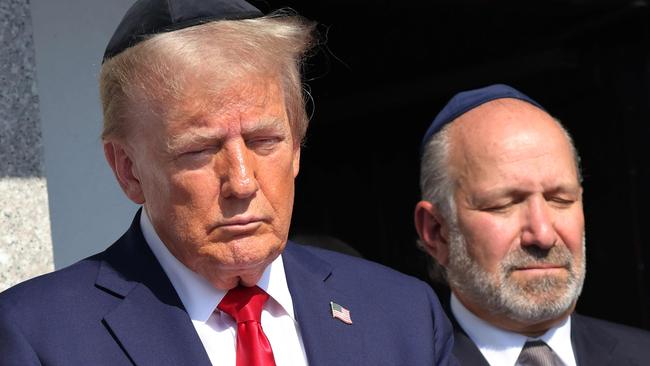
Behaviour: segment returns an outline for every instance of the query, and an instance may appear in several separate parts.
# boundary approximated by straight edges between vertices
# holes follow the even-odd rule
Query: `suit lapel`
[[[140,229],[138,212],[128,232],[114,245],[105,252],[104,260],[101,265],[96,284],[100,288],[121,299],[116,307],[104,316],[104,322],[112,335],[135,365],[177,365],[181,364],[202,365],[210,365],[210,361],[194,328],[181,302],[167,277],[145,242]]]
[[[335,275],[330,264],[322,260],[296,244],[288,243],[283,255],[283,259],[288,285],[294,306],[294,310],[309,363],[311,366],[340,364],[353,365],[357,363],[363,364],[364,345],[364,323],[369,320],[363,318],[363,312],[355,312],[356,301],[346,293],[335,288],[332,277]],[[330,300],[350,309],[353,325],[346,324],[332,316],[330,305]]]
[[[469,337],[462,328],[455,318],[450,306],[449,295],[445,297],[446,301],[442,305],[450,320],[454,329],[454,342],[453,353],[461,365],[491,366],[489,364],[474,342]]]
[[[453,353],[461,365],[489,366],[489,364],[475,344],[464,332],[462,329],[455,329],[454,334],[454,342]]]
[[[585,318],[577,314],[571,315],[571,338],[576,360],[578,366],[589,365],[613,365],[613,356],[618,340],[599,329],[593,329]]]

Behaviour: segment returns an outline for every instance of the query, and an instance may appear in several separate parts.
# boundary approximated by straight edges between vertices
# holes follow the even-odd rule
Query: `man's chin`
[[[268,265],[274,261],[281,252],[281,248],[272,248],[265,246],[257,242],[242,242],[240,241],[225,252],[221,251],[212,253],[206,253],[200,263],[196,268],[196,272],[207,279],[216,287],[222,289],[228,289],[240,284],[246,286],[250,286],[254,285],[258,282]]]
[[[557,281],[547,278],[541,281],[529,281],[523,286],[519,284],[506,289],[501,289],[502,301],[501,305],[504,311],[523,321],[531,321],[535,322],[544,321],[557,318],[570,311],[575,304],[576,299],[570,285],[565,281],[554,279]]]

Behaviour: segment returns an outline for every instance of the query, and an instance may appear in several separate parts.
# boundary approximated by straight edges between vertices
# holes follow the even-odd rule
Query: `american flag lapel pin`
[[[331,301],[330,302],[331,311],[333,319],[334,318],[336,318],[347,324],[352,324],[351,315],[350,316],[350,311],[344,307],[338,304]]]

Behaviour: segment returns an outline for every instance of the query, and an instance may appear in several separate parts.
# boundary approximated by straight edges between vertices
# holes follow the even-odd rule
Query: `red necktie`
[[[268,294],[257,286],[249,287],[238,286],[228,291],[217,308],[226,313],[236,320],[237,324],[237,339],[236,366],[275,366],[274,358],[271,346],[260,325],[262,307],[269,297]]]

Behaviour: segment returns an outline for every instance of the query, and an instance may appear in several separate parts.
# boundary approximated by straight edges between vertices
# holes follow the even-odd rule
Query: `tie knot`
[[[538,340],[529,340],[525,342],[524,348],[537,349],[544,349],[548,348],[548,345],[542,340]]]
[[[230,315],[238,323],[249,321],[261,322],[261,314],[262,308],[269,296],[266,292],[257,286],[250,287],[238,286],[228,291],[217,307],[221,311],[222,311]]]
[[[516,366],[563,366],[564,364],[548,345],[543,340],[530,340],[525,343],[517,361]]]

